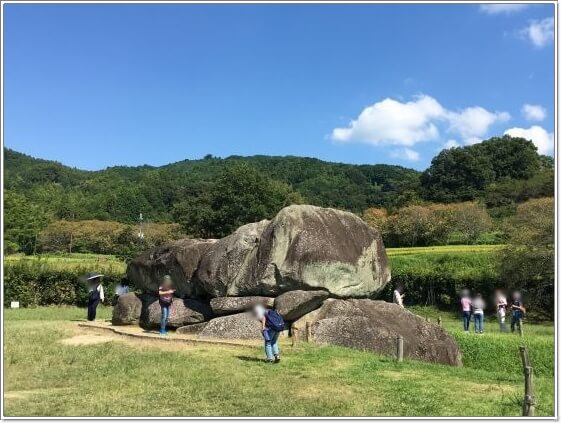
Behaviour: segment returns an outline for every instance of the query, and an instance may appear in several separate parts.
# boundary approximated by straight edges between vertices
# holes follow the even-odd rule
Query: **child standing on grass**
[[[173,299],[173,295],[175,291],[173,288],[172,280],[169,275],[165,275],[162,284],[159,288],[159,301],[161,309],[160,335],[163,336],[167,335],[166,325],[170,315],[170,309],[172,305]]]
[[[483,300],[482,295],[478,293],[472,303],[474,319],[475,333],[483,334],[484,320],[484,314],[485,304]]]
[[[469,293],[468,289],[463,289],[461,299],[460,301],[462,309],[464,331],[469,332],[469,326],[471,318],[471,307],[472,303]]]

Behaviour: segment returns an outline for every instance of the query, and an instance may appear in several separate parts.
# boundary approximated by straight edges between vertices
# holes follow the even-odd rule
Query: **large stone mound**
[[[346,298],[371,296],[379,292],[391,278],[386,254],[380,234],[352,213],[312,206],[297,205],[283,208],[271,222],[265,221],[240,227],[235,233],[218,241],[203,254],[196,277],[211,296],[224,296],[275,295],[294,290],[310,290],[325,289],[333,296]]]
[[[435,363],[447,364],[456,366],[461,365],[461,354],[458,346],[453,338],[444,331],[440,326],[430,323],[395,304],[364,299],[342,300],[329,299],[325,301],[321,308],[303,317],[293,325],[298,329],[297,336],[301,338],[305,336],[305,321],[311,322],[311,339],[319,343],[325,343],[360,349],[365,349],[388,355],[396,355],[396,339],[399,334],[404,337],[404,357]]]
[[[175,295],[179,297],[195,297],[204,295],[204,291],[192,277],[199,266],[199,262],[204,252],[215,243],[215,240],[183,239],[164,246],[147,251],[132,260],[127,267],[127,276],[136,287],[147,293],[157,294],[159,285],[164,275],[170,274],[173,280],[176,291]]]
[[[142,302],[135,293],[127,293],[119,297],[115,306],[113,307],[112,320],[112,325],[133,325],[138,324],[141,313],[142,306]]]
[[[170,310],[170,317],[167,326],[169,328],[176,328],[191,324],[201,323],[210,319],[213,315],[209,306],[196,300],[175,298]],[[138,324],[145,329],[155,329],[160,327],[161,309],[158,298],[150,295],[141,295],[142,303],[142,309]]]
[[[252,309],[255,305],[260,304],[268,307],[272,307],[274,303],[274,298],[255,296],[250,296],[248,297],[218,297],[210,300],[210,305],[214,314],[219,315],[239,313]]]

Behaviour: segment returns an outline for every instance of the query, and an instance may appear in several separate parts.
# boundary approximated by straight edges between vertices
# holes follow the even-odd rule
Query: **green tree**
[[[501,269],[502,279],[508,283],[511,288],[521,290],[527,294],[526,301],[530,309],[544,311],[552,318],[554,313],[555,253],[555,224],[554,220],[555,204],[554,198],[543,198],[530,200],[518,206],[516,213],[507,228],[510,239],[508,247],[503,251],[501,261]]]
[[[271,218],[282,208],[288,205],[302,202],[303,198],[284,183],[270,179],[249,165],[241,162],[236,162],[227,165],[211,187],[208,193],[200,196],[196,202],[190,203],[183,202],[176,206],[174,215],[186,232],[197,236],[214,237],[222,237],[231,233],[241,225]]]
[[[4,242],[9,241],[9,249],[13,252],[16,244],[19,248],[19,250],[27,254],[32,254],[36,251],[37,238],[41,229],[47,225],[49,218],[43,209],[36,205],[31,203],[23,196],[8,190],[4,190]]]

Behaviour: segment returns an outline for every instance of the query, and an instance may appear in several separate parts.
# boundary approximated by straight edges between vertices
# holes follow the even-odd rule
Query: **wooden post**
[[[523,322],[521,317],[519,320],[519,335],[522,336],[523,336]]]
[[[311,332],[311,322],[306,322],[306,342],[311,342],[311,337],[312,339]]]
[[[524,368],[525,384],[525,392],[523,406],[523,416],[534,416],[535,408],[534,387],[533,368],[528,366]]]
[[[442,323],[442,321],[441,316],[438,316],[437,322],[440,327]]]
[[[522,364],[523,371],[528,367],[530,366],[528,351],[527,347],[523,345],[522,344],[519,348]]]
[[[403,338],[400,334],[397,338],[397,360],[398,362],[402,362],[403,360]]]
[[[296,346],[297,342],[298,342],[297,337],[297,333],[298,329],[293,325],[291,328],[291,332],[292,344],[293,347]]]

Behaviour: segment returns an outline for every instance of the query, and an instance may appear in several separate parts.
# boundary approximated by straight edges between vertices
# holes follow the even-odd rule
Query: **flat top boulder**
[[[206,337],[228,339],[262,339],[261,328],[261,323],[253,316],[251,312],[246,312],[237,314],[219,317],[213,319],[201,326],[201,330],[197,331],[198,335],[201,337]]]
[[[185,299],[175,298],[170,308],[170,314],[167,327],[172,328],[177,328],[182,326],[204,322],[212,318],[213,314],[209,306],[202,302],[192,299]],[[141,297],[142,303],[142,307],[139,322],[140,326],[146,329],[154,329],[160,327],[161,309],[158,298],[144,293]]]
[[[249,296],[245,297],[218,297],[210,300],[210,306],[215,315],[232,314],[250,310],[257,304],[261,304],[271,308],[274,303],[274,299],[269,297],[253,296]]]
[[[320,307],[324,300],[328,298],[329,292],[322,290],[309,291],[297,290],[284,293],[274,299],[274,308],[282,315],[285,320],[292,321],[298,319],[302,316]]]
[[[214,297],[237,296],[276,296],[284,292],[295,290],[326,290],[334,297],[369,297],[381,291],[390,278],[390,271],[384,246],[380,234],[354,214],[333,209],[304,205],[295,205],[284,208],[270,221],[263,221],[242,226],[235,233],[216,242],[204,253],[195,276],[209,295]]]

